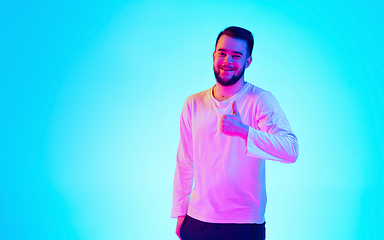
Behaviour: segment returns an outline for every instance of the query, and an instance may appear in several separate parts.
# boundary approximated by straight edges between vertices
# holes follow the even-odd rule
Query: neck
[[[243,78],[241,79],[233,85],[229,86],[224,86],[220,84],[217,82],[213,89],[213,96],[219,101],[223,101],[231,97],[239,91],[245,84],[245,82]]]

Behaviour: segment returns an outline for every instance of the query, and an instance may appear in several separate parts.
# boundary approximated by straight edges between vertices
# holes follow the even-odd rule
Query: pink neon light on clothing
[[[275,160],[286,163],[292,163],[296,161],[298,154],[298,144],[296,136],[292,132],[290,126],[279,104],[270,92],[258,88],[247,82],[240,91],[230,98],[221,102],[217,101],[212,95],[212,88],[189,97],[184,104],[180,121],[180,131],[181,137],[177,154],[177,164],[175,172],[172,217],[177,217],[187,214],[202,221],[220,223],[263,223],[266,204],[265,173],[265,159]],[[232,114],[232,101],[236,101],[243,123],[249,126],[247,142],[238,137],[227,136],[220,132],[220,121],[223,114]],[[193,180],[195,184],[192,190]]]

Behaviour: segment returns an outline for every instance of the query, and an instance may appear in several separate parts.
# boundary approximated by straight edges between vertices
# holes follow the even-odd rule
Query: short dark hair
[[[249,56],[253,55],[252,54],[254,42],[253,36],[251,32],[243,28],[238,27],[234,26],[230,26],[232,27],[229,27],[220,32],[216,40],[216,42],[215,49],[216,49],[218,41],[222,35],[226,35],[230,37],[245,40],[247,43],[247,48]]]

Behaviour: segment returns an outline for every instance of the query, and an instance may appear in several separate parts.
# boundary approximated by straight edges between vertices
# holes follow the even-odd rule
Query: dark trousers
[[[180,228],[180,235],[182,240],[265,240],[265,222],[262,224],[243,224],[221,223],[209,223],[197,220],[187,215],[186,216]]]

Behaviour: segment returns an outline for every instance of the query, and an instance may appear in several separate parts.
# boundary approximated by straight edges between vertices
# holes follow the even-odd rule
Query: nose
[[[231,55],[229,54],[225,57],[224,62],[226,62],[228,64],[232,64],[233,60]]]

